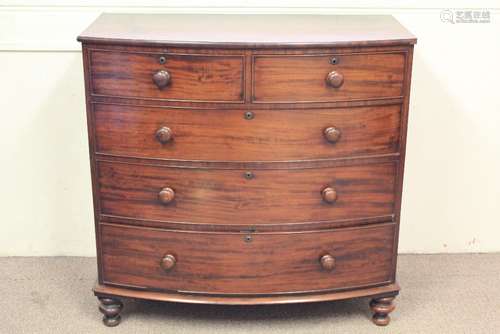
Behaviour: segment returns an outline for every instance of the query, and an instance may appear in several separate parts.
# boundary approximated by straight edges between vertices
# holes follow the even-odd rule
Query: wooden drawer
[[[95,126],[97,152],[117,155],[149,158],[220,161],[268,161],[325,159],[329,158],[392,153],[399,151],[400,105],[329,109],[283,110],[254,110],[249,114],[243,110],[201,110],[95,104],[94,108]]]
[[[247,235],[236,233],[208,233],[173,231],[101,224],[102,262],[104,283],[144,288],[188,292],[231,294],[260,294],[345,289],[387,283],[392,279],[395,226],[390,224],[327,231],[303,233],[272,233]]]
[[[226,102],[238,102],[243,100],[243,71],[244,57],[236,55],[190,55],[108,51],[94,51],[90,54],[92,86],[92,94],[110,96],[172,100]],[[154,83],[155,78],[160,85],[167,84],[163,88]],[[165,62],[160,64],[160,57],[165,56]]]
[[[328,168],[276,170],[252,170],[194,169],[139,165],[135,164],[99,161],[98,166],[101,214],[153,220],[210,224],[275,224],[340,220],[392,215],[394,211],[394,188],[397,162]]]
[[[405,53],[376,53],[372,54],[351,54],[311,55],[255,56],[253,64],[253,101],[258,102],[323,102],[344,101],[398,97],[403,95],[403,90],[405,58]],[[330,80],[327,79],[331,72]]]

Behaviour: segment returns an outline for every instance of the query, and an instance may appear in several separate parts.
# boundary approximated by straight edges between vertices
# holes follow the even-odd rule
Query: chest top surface
[[[344,15],[340,16],[326,15],[237,15],[155,14],[101,14],[93,24],[78,37],[79,41],[93,43],[149,45],[176,45],[209,47],[214,46],[248,48],[285,47],[342,46],[399,45],[416,43],[416,38],[391,16],[376,15],[364,16]]]

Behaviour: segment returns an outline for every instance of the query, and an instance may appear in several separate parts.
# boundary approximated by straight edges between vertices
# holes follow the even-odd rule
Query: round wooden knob
[[[333,204],[337,199],[337,191],[332,187],[327,187],[323,189],[321,193],[323,199],[326,203]]]
[[[330,86],[334,88],[338,88],[341,87],[344,81],[344,76],[340,73],[336,71],[332,71],[327,75],[326,79],[326,83]]]
[[[162,259],[160,264],[162,269],[166,271],[168,271],[172,269],[176,264],[177,261],[174,255],[170,254],[166,254]]]
[[[328,254],[324,255],[320,258],[320,263],[323,269],[329,271],[333,270],[335,266],[335,259],[332,255]]]
[[[174,199],[175,197],[175,193],[173,189],[168,187],[166,187],[161,190],[158,195],[160,202],[166,205],[167,204],[171,203]]]
[[[332,126],[333,127],[327,127],[324,131],[324,136],[327,141],[331,143],[335,143],[339,140],[341,136],[341,132],[339,129]]]
[[[160,70],[153,75],[153,82],[161,89],[165,87],[169,84],[171,80],[171,76],[168,71],[164,70]]]
[[[158,129],[155,135],[157,139],[160,143],[164,144],[172,140],[173,136],[172,130],[170,128],[166,127],[160,127],[162,128]]]

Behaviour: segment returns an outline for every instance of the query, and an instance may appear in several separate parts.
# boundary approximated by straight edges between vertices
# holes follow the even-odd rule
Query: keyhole
[[[244,177],[248,180],[252,179],[254,178],[254,174],[252,172],[248,171],[244,173]]]
[[[250,120],[254,118],[254,113],[250,111],[246,111],[248,112],[245,112],[244,117],[245,119]]]

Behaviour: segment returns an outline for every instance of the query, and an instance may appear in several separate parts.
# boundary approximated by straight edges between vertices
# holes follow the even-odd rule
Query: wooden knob
[[[166,254],[162,259],[160,264],[161,268],[165,271],[169,271],[169,270],[173,269],[176,264],[177,261],[174,255],[170,254]]]
[[[323,189],[321,193],[323,199],[326,203],[333,204],[337,199],[337,191],[332,187],[327,187]]]
[[[332,71],[327,75],[326,79],[326,83],[330,86],[334,88],[338,88],[341,87],[344,81],[344,76],[340,73],[336,71]]]
[[[339,140],[341,136],[341,132],[339,129],[332,126],[333,127],[327,127],[324,131],[324,136],[327,141],[331,143],[335,143]]]
[[[158,129],[155,135],[157,139],[160,143],[164,144],[172,140],[173,136],[172,130],[170,128],[166,127],[160,127],[162,128]]]
[[[323,269],[329,271],[333,270],[335,266],[335,259],[332,255],[328,254],[324,255],[320,258],[320,263]]]
[[[158,195],[160,202],[166,205],[167,204],[171,203],[174,199],[175,197],[175,193],[173,189],[168,187],[166,187],[161,190]]]
[[[168,71],[164,70],[160,70],[153,75],[153,82],[161,89],[169,85],[169,84],[171,80],[171,76]]]

